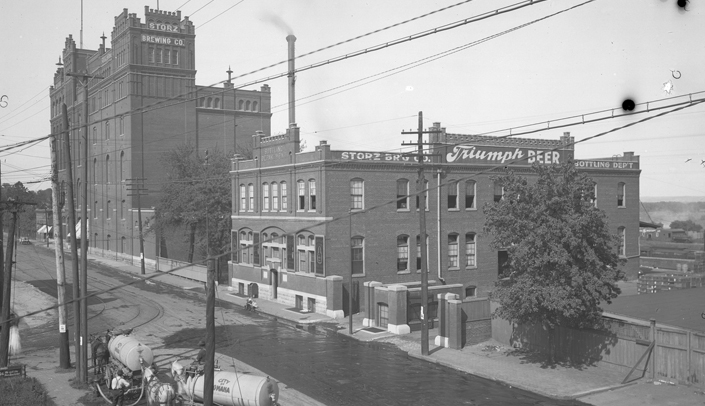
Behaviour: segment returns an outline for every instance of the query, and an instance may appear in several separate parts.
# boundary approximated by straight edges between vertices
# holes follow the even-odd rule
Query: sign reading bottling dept
[[[622,161],[600,160],[576,160],[575,163],[576,168],[585,168],[608,169],[639,169],[639,162],[626,162]]]
[[[448,151],[445,155],[445,159],[447,163],[499,164],[533,165],[534,163],[551,165],[564,163],[572,157],[572,151],[567,150],[540,149],[521,147],[512,147],[477,145],[464,144],[448,147]]]

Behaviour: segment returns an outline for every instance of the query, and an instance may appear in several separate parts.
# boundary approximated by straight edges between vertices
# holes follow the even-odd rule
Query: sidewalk
[[[501,382],[507,385],[558,399],[576,399],[593,405],[705,405],[705,394],[702,388],[678,385],[656,381],[652,382],[645,378],[623,385],[624,374],[605,367],[591,366],[548,365],[531,353],[520,353],[493,340],[458,350],[436,347],[433,343],[438,330],[429,330],[429,356],[421,355],[420,347],[421,333],[417,332],[401,336],[384,331],[366,330],[362,324],[362,316],[354,315],[353,320],[353,335],[349,334],[349,318],[336,320],[321,314],[295,312],[284,305],[257,298],[258,311],[304,328],[312,328],[319,323],[336,324],[339,333],[361,341],[381,341],[391,343],[408,352],[409,356],[442,365],[487,379]],[[186,289],[203,291],[204,283],[172,275],[155,277],[161,282]],[[139,275],[141,268],[116,260],[88,254],[90,260],[121,271]],[[217,287],[217,298],[245,307],[246,297],[236,294],[231,287],[222,285]],[[73,374],[67,373],[63,375],[36,376],[48,389],[56,387],[55,380],[67,387],[66,382]],[[145,276],[152,276],[156,272],[148,269]]]

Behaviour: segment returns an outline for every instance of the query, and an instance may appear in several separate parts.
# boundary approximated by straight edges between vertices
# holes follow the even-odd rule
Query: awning
[[[51,233],[52,228],[51,226],[43,225],[38,231],[37,229],[37,233]]]
[[[639,227],[642,228],[651,228],[655,229],[660,228],[663,226],[660,224],[651,223],[643,221],[640,221],[639,223]]]
[[[81,237],[81,220],[79,220],[76,224],[75,230],[76,234],[76,239],[80,239]],[[71,233],[67,233],[67,238],[69,238],[71,237]]]

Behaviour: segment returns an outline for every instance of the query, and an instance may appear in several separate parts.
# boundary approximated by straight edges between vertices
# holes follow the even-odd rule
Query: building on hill
[[[97,50],[79,48],[70,34],[67,38],[61,56],[62,65],[56,71],[50,91],[51,103],[50,115],[51,133],[57,135],[62,131],[62,104],[67,105],[76,196],[80,195],[81,183],[88,180],[88,234],[90,250],[140,258],[137,217],[138,203],[134,191],[130,191],[130,179],[142,179],[149,194],[140,198],[144,223],[148,222],[166,174],[159,160],[162,154],[180,144],[193,143],[201,153],[207,149],[233,152],[235,145],[249,146],[255,131],[270,132],[270,88],[264,84],[259,91],[235,89],[229,79],[222,87],[196,85],[196,29],[188,17],[181,18],[181,11],[170,12],[145,8],[144,21],[126,9],[115,17],[108,44],[104,35]],[[60,181],[64,191],[67,180],[65,149],[63,142],[58,144],[58,160]],[[154,235],[146,235],[145,256],[153,260],[158,251]],[[88,179],[81,179],[83,172],[82,162],[84,141],[89,145]],[[82,78],[71,74],[87,74],[90,78],[86,87]],[[76,209],[80,220],[81,198],[76,198]],[[88,117],[87,135],[84,128],[86,112]],[[67,213],[64,206],[63,221],[65,225]],[[179,253],[179,249],[170,249],[170,253]]]
[[[389,303],[368,303],[371,289],[409,290],[404,303],[407,325],[416,322],[419,315],[412,310],[412,289],[419,286],[421,264],[418,211],[418,197],[414,197],[418,166],[414,157],[399,153],[335,150],[323,140],[312,152],[299,152],[299,129],[294,123],[284,135],[268,136],[260,132],[254,136],[254,159],[248,160],[234,159],[231,172],[233,193],[231,283],[240,294],[255,295],[300,309],[338,316],[349,313],[348,297],[353,296],[352,312],[363,311],[378,327],[387,328]],[[504,163],[517,173],[532,176],[531,163],[561,163],[573,158],[573,138],[566,132],[560,140],[504,138],[446,133],[437,122],[434,127],[440,134],[432,139],[443,151],[440,157],[427,157],[427,252],[430,286],[459,286],[462,298],[485,297],[491,291],[506,258],[506,252],[493,249],[482,232],[484,221],[483,205],[502,198],[502,188],[490,178],[502,171],[482,173]],[[622,238],[618,251],[627,261],[625,271],[635,279],[639,266],[639,157],[627,151],[622,157],[575,161],[575,165],[596,181],[596,205],[606,212],[611,230]],[[508,163],[517,158],[528,158],[518,163]]]

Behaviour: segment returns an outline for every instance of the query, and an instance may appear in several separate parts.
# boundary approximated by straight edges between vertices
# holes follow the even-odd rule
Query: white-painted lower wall
[[[309,293],[292,290],[280,287],[277,288],[277,298],[273,300],[272,295],[271,285],[257,283],[258,287],[258,295],[260,299],[267,300],[282,304],[286,306],[295,307],[297,295],[302,296],[303,301],[302,305],[304,310],[311,312],[322,314],[335,318],[344,318],[343,310],[335,311],[327,311],[327,299],[325,296],[313,295]],[[240,283],[244,283],[245,294],[249,296],[250,294],[248,285],[253,282],[236,278],[231,278],[231,285],[235,287]],[[315,301],[315,308],[311,309],[308,308],[308,299],[312,297]]]

